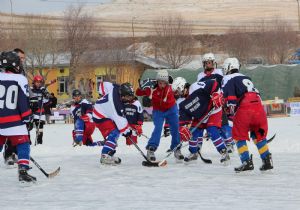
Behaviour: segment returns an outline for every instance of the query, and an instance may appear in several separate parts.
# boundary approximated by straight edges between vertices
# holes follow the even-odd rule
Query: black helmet
[[[22,72],[22,69],[20,68],[21,62],[19,57],[17,53],[13,51],[8,51],[10,52],[2,52],[0,56],[0,66],[6,70],[14,73],[19,74]]]
[[[72,92],[72,96],[73,98],[79,96],[81,96],[82,95],[80,90],[76,89],[75,88]]]
[[[134,96],[134,92],[131,84],[127,82],[128,83],[125,83],[121,84],[119,88],[119,92],[121,96]]]

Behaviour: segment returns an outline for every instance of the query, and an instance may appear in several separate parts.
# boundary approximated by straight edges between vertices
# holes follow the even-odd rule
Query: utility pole
[[[298,9],[298,30],[300,33],[300,17],[299,4],[299,0],[295,0],[297,1]]]
[[[12,0],[10,0],[10,4],[11,14],[11,30],[13,36],[13,9]]]

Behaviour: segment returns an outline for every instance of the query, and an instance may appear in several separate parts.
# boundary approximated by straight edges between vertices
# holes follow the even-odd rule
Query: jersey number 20
[[[14,85],[12,85],[6,88],[4,85],[0,85],[0,109],[5,109],[3,108],[12,109],[16,109],[17,105],[18,90],[18,86]],[[6,94],[6,98],[5,96]]]

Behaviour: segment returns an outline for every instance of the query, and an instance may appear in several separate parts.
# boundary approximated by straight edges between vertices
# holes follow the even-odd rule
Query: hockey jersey
[[[221,86],[222,81],[223,77],[223,73],[222,69],[215,69],[210,73],[209,74],[207,73],[201,72],[198,74],[197,81],[205,81],[211,79],[216,79],[220,86]]]
[[[73,104],[71,107],[71,113],[74,119],[74,122],[76,122],[78,118],[79,118],[85,115],[89,117],[90,121],[92,121],[92,117],[93,107],[91,103],[85,99],[84,99],[77,103]]]
[[[136,100],[132,103],[126,103],[124,107],[125,107],[125,113],[127,120],[129,124],[139,124],[139,125],[143,124],[143,109],[139,101],[137,100]]]
[[[235,74],[226,75],[223,79],[222,83],[222,87],[223,95],[227,103],[227,105],[237,105],[243,100],[244,100],[246,94],[249,93],[254,93],[259,94],[259,92],[254,86],[250,78],[240,73],[233,73]]]
[[[33,114],[33,118],[35,119],[39,119],[45,121],[45,114],[44,105],[48,103],[50,103],[49,100],[49,94],[45,87],[37,88],[33,86],[32,88],[31,86],[30,97],[30,103]]]
[[[6,73],[2,72],[4,73],[0,73],[0,135],[6,136],[23,135],[29,135],[24,121],[28,121],[32,115],[31,110],[29,106],[29,96],[28,81],[25,76],[18,74]]]
[[[118,130],[122,133],[126,131],[129,127],[129,125],[125,115],[125,109],[119,93],[119,89],[117,85],[115,85],[111,92],[110,92],[102,97],[101,99],[97,100],[94,106],[93,115],[93,119],[95,123],[99,123],[103,122],[108,119],[112,120],[115,124]]]
[[[211,80],[207,80],[202,82],[196,82],[191,85],[189,91],[189,95],[185,100],[180,102],[179,107],[179,118],[180,124],[185,124],[183,123],[189,122],[194,119],[201,119],[211,110],[213,105],[211,99],[211,94],[214,92],[219,91],[219,87],[220,87],[218,83],[215,79]],[[216,113],[219,110],[215,110]]]
[[[102,96],[108,94],[114,87],[116,85],[110,82],[100,82],[99,87],[99,94],[102,95]]]

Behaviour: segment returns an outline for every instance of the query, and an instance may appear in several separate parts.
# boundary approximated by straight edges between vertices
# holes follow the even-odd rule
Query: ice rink
[[[17,170],[5,168],[2,156],[0,163],[0,210],[19,209],[41,210],[54,209],[79,209],[107,209],[111,210],[120,209],[137,209],[141,210],[148,209],[202,209],[224,210],[257,209],[278,209],[293,210],[300,209],[300,117],[269,118],[269,137],[276,133],[276,138],[268,145],[273,155],[274,169],[271,173],[262,174],[259,170],[261,163],[257,150],[252,142],[248,144],[251,152],[254,156],[255,169],[252,173],[237,174],[233,171],[234,167],[239,166],[240,162],[236,151],[231,156],[231,165],[224,167],[219,162],[219,155],[210,141],[204,143],[202,151],[204,157],[212,159],[213,164],[205,164],[199,158],[195,164],[188,165],[176,163],[172,155],[168,160],[168,166],[160,168],[148,168],[141,165],[143,158],[134,146],[126,146],[123,136],[119,140],[116,156],[122,158],[122,164],[118,166],[106,166],[100,165],[100,154],[102,147],[72,147],[72,139],[71,132],[74,126],[70,124],[56,124],[46,125],[44,129],[44,145],[32,146],[31,155],[48,173],[60,166],[61,170],[60,175],[52,179],[48,179],[32,164],[31,174],[37,177],[38,181],[35,185],[28,187],[20,187],[17,178]],[[170,138],[161,138],[161,145],[156,153],[157,159],[163,159],[170,144]],[[144,126],[145,135],[150,136],[153,126],[151,122],[146,122]],[[141,137],[138,143],[145,153],[146,138]],[[94,140],[102,140],[101,134],[97,131],[93,134]],[[188,154],[187,148],[182,149],[183,154]]]

